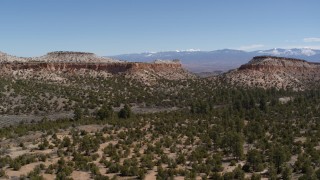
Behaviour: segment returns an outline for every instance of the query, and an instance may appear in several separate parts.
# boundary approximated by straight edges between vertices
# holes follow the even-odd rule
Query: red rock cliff
[[[0,67],[12,70],[24,70],[31,69],[35,71],[43,70],[54,71],[67,71],[71,72],[76,70],[85,69],[99,71],[105,71],[112,74],[116,74],[128,72],[136,72],[145,70],[157,72],[166,71],[182,70],[182,65],[178,63],[170,63],[172,64],[165,63],[161,64],[153,63],[130,63],[132,62],[124,63],[64,63],[44,62],[6,62],[0,64]]]
[[[56,52],[52,52],[40,57],[22,58],[17,58],[4,53],[0,53],[0,74],[19,76],[26,77],[26,73],[31,78],[36,74],[41,76],[53,74],[57,74],[57,76],[61,77],[70,73],[75,75],[78,73],[82,75],[88,74],[89,75],[110,75],[125,74],[134,77],[146,79],[150,77],[153,79],[159,77],[159,78],[174,79],[182,79],[193,76],[183,69],[181,64],[178,60],[168,61],[159,60],[151,63],[127,62],[109,58],[96,56],[92,53],[58,51]]]

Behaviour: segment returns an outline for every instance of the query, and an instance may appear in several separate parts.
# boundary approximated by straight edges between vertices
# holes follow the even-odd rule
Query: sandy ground
[[[40,132],[34,132],[21,137],[19,137],[16,139],[8,139],[1,142],[0,141],[0,145],[6,145],[6,153],[3,155],[8,155],[12,158],[15,158],[21,155],[26,154],[50,154],[51,158],[47,158],[47,162],[37,162],[29,164],[22,166],[19,171],[14,171],[13,169],[9,168],[6,169],[6,173],[10,179],[18,179],[22,175],[27,175],[31,171],[38,165],[43,164],[47,167],[51,164],[55,164],[60,159],[56,154],[57,148],[51,149],[42,150],[38,150],[38,143],[44,134]],[[111,178],[115,175],[120,175],[118,174],[107,174],[107,169],[104,164],[98,163],[103,155],[103,149],[110,144],[116,145],[119,140],[115,139],[101,144],[97,152],[96,152],[100,157],[94,162],[98,167],[101,174],[107,176]],[[228,157],[223,159],[222,165],[224,169],[224,172],[232,172],[239,164],[243,166],[246,162],[242,161],[233,166],[230,166],[230,162],[232,158]],[[75,128],[79,130],[84,130],[90,133],[93,133],[99,131],[105,127],[95,124],[90,125],[82,125]],[[74,171],[71,176],[74,179],[92,179],[90,172]],[[153,169],[148,171],[145,179],[149,180],[155,180],[157,173],[157,165]],[[58,132],[56,134],[59,139],[66,137],[73,138],[69,135],[70,129],[65,130],[61,130]],[[106,137],[110,136],[110,134],[117,134],[120,132],[127,130],[124,128],[120,128],[115,131],[109,132],[103,135]],[[171,158],[176,158],[176,154],[169,151],[171,150],[165,147],[164,152]],[[41,173],[47,179],[54,179],[56,175],[48,174]],[[297,160],[297,156],[292,156],[290,162],[288,163],[292,164]],[[142,155],[146,147],[144,143],[139,150]],[[250,148],[250,144],[244,144],[245,153]],[[193,150],[195,146],[190,145],[185,147],[189,151]],[[19,142],[23,142],[25,146],[25,149],[19,147]],[[118,177],[118,179],[134,179],[134,177]],[[298,137],[295,141],[305,141],[305,138]],[[143,137],[150,140],[151,134],[147,134]],[[131,152],[128,157],[128,158],[132,157],[133,153],[133,148],[131,147]],[[250,178],[253,173],[246,173],[246,177]],[[184,177],[178,176],[174,179],[184,179]],[[142,128],[150,128],[150,125],[147,125]],[[119,163],[123,162],[124,158],[121,158]],[[49,143],[51,135],[48,135]],[[67,156],[66,161],[71,160]],[[195,138],[195,144],[198,139],[199,138]],[[197,179],[201,179],[200,175]]]
[[[156,180],[156,176],[157,174],[156,169],[158,168],[154,167],[153,170],[148,171],[148,173],[146,175],[145,179],[148,180]]]
[[[23,165],[19,171],[15,171],[11,169],[6,172],[6,174],[10,177],[8,178],[20,177],[22,175],[26,175],[36,167],[36,166],[41,164],[42,163],[44,162],[36,162],[34,163],[28,164],[24,166]]]
[[[93,179],[89,176],[91,175],[87,172],[77,171],[73,171],[73,174],[72,172],[71,177],[75,180],[84,180]]]
[[[43,177],[47,180],[54,180],[56,176],[51,174],[42,174]]]
[[[83,130],[87,132],[92,133],[97,132],[103,129],[105,126],[99,125],[83,125],[76,128],[79,130]]]

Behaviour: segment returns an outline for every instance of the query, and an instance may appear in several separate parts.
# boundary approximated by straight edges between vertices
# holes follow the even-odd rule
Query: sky
[[[169,51],[194,49],[207,51],[228,48],[250,51],[259,49],[282,48],[299,48],[304,47],[320,49],[320,0],[315,0],[0,0],[0,51],[19,56],[40,56],[52,51],[80,51],[91,52],[101,55],[113,55],[131,53]]]

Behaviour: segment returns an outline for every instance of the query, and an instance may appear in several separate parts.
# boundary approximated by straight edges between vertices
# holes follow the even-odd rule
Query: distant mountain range
[[[320,62],[320,50],[311,49],[305,48],[286,49],[274,48],[276,49],[265,50],[261,50],[249,52],[240,50],[228,49],[209,51],[188,50],[182,51],[151,52],[130,54],[123,54],[110,57],[113,58],[128,61],[132,61],[147,62],[159,59],[167,60],[168,59],[180,59],[184,67],[193,72],[199,73],[200,72],[227,71],[238,67],[241,65],[246,63],[255,56],[268,55],[287,57],[308,60],[306,61]]]

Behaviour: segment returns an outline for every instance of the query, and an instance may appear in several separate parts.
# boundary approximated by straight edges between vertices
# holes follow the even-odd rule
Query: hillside
[[[154,106],[163,106],[158,109],[161,109],[170,104],[170,108],[174,108],[174,103],[170,100],[176,98],[175,94],[181,87],[176,88],[168,85],[168,82],[181,81],[180,84],[183,84],[185,80],[191,80],[196,77],[183,69],[181,64],[178,60],[168,61],[155,61],[151,63],[128,62],[107,58],[97,56],[91,53],[75,52],[52,52],[44,56],[23,58],[1,53],[0,62],[0,114],[5,115],[0,117],[0,127],[4,124],[14,124],[21,121],[39,120],[46,116],[51,117],[53,119],[72,116],[73,110],[78,105],[85,106],[92,111],[97,107],[99,107],[101,102],[108,103],[114,103],[118,106],[125,102],[137,104],[137,111],[150,111],[144,109],[146,104]],[[151,111],[159,111],[156,109],[151,109]],[[157,99],[156,102],[149,102]]]
[[[286,89],[290,88],[298,90],[302,90],[308,87],[319,83],[320,77],[320,64],[316,63],[308,62],[304,60],[272,56],[255,56],[252,60],[236,69],[229,72],[223,75],[226,81],[234,85],[239,85],[244,86],[269,88],[274,87],[279,89],[283,88]]]

